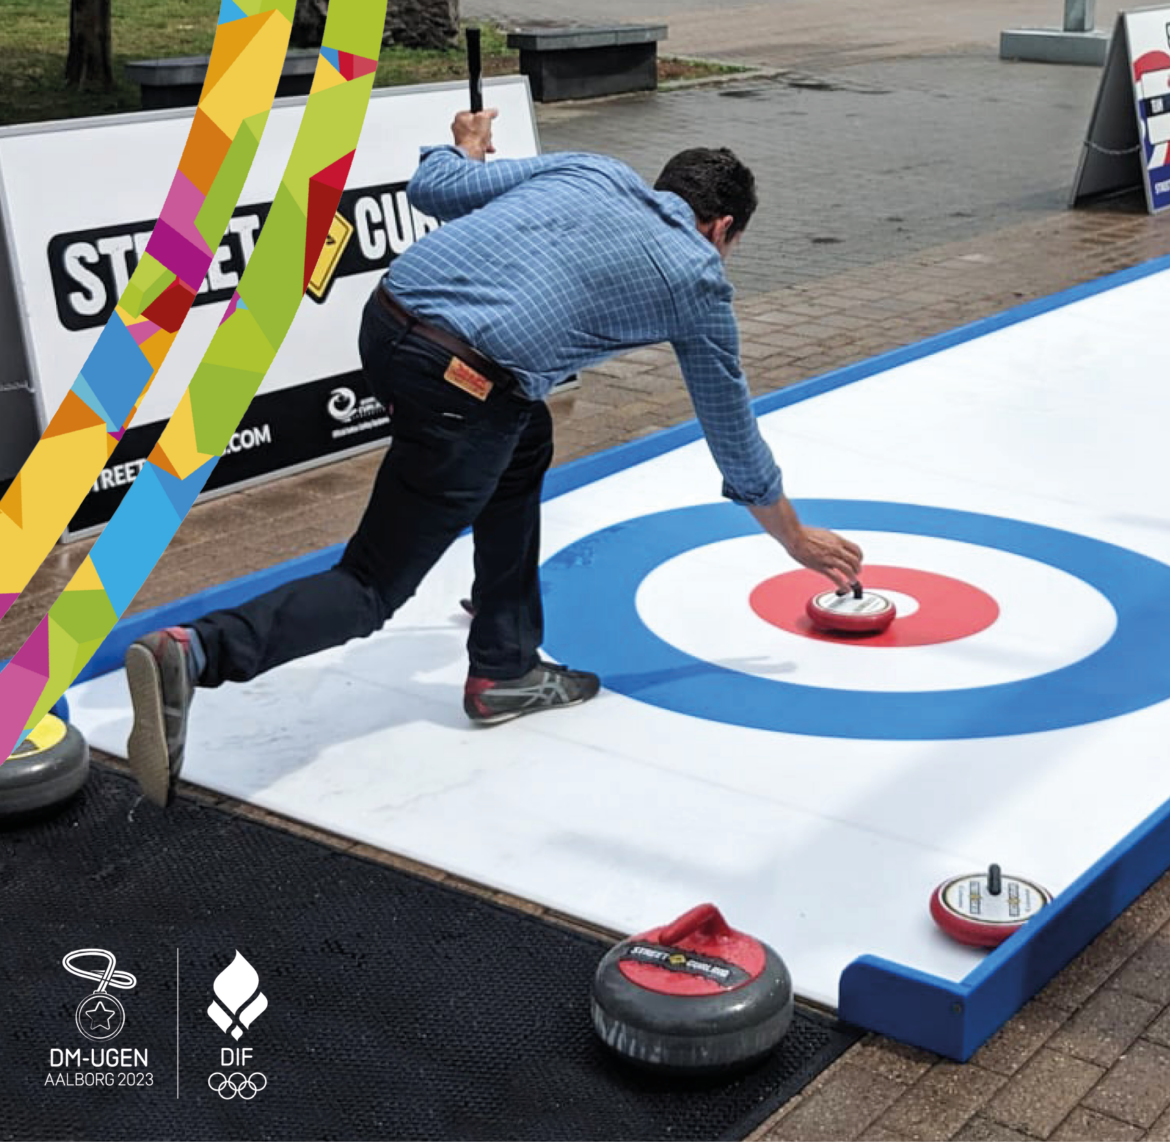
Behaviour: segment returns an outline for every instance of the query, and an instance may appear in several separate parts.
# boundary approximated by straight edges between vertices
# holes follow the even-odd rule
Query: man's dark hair
[[[685,200],[691,207],[699,221],[704,223],[729,215],[734,219],[726,237],[732,238],[745,229],[757,205],[754,175],[728,148],[693,148],[678,153],[668,161],[655,184],[654,190],[673,192]]]

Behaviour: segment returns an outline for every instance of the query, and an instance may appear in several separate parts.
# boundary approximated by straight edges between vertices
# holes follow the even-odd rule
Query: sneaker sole
[[[161,674],[153,654],[143,646],[132,645],[126,652],[125,665],[134,716],[133,725],[127,743],[128,763],[146,798],[157,806],[166,808],[172,795],[162,696]]]
[[[549,706],[539,706],[520,710],[504,711],[488,716],[468,716],[473,724],[487,726],[494,725],[528,715],[552,710],[563,709],[582,704],[598,695],[594,694]]]

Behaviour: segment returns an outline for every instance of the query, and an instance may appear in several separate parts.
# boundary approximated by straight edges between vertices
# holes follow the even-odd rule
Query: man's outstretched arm
[[[767,443],[762,438],[750,401],[748,386],[739,363],[738,330],[729,299],[716,303],[702,321],[694,323],[687,337],[673,342],[695,410],[714,459],[724,478],[724,495],[748,508],[762,528],[778,541],[799,564],[822,573],[843,588],[859,578],[863,551],[854,543],[830,531],[803,526],[783,490],[781,475]]]
[[[408,200],[420,211],[445,222],[463,216],[538,173],[556,166],[561,160],[556,154],[485,163],[486,156],[494,151],[491,136],[491,122],[499,114],[494,108],[477,113],[459,112],[452,125],[454,144],[424,148],[419,168],[407,188]]]

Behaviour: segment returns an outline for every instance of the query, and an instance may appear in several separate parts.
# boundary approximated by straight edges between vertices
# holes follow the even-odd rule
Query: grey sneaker
[[[599,692],[600,680],[597,675],[542,661],[526,674],[516,679],[496,680],[469,676],[465,686],[464,709],[470,720],[482,724],[494,724],[539,711],[579,704],[594,697]]]
[[[189,632],[183,628],[173,627],[151,633],[133,643],[126,652],[125,665],[132,703],[134,720],[128,743],[128,762],[146,798],[160,807],[166,807],[173,801],[176,783],[183,763],[189,708],[194,695],[194,687]]]

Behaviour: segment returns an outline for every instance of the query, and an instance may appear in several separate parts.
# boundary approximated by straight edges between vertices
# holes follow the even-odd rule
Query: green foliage
[[[68,46],[69,0],[0,0],[3,68],[0,72],[0,125],[133,111],[140,109],[139,88],[125,79],[124,64],[133,60],[207,54],[211,52],[221,0],[113,0],[112,27],[115,85],[110,93],[81,92],[65,87],[64,72]],[[465,79],[466,61],[462,46],[446,50],[420,50],[391,46],[382,50],[375,84],[383,86]],[[485,24],[481,40],[484,75],[516,74],[519,54],[507,47],[505,30]],[[661,79],[716,73],[732,68],[660,60]]]
[[[137,110],[140,105],[138,88],[124,79],[123,66],[127,60],[176,55],[197,55],[211,52],[220,0],[113,0],[112,25],[115,89],[108,93],[79,92],[65,87],[64,74],[69,28],[69,0],[0,0],[0,26],[2,30],[4,67],[0,75],[0,123],[9,124]]]

